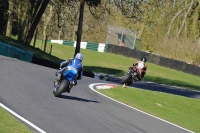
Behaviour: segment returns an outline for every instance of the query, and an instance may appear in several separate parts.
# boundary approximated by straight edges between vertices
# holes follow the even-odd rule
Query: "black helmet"
[[[147,59],[144,57],[142,57],[141,60],[142,61],[146,63]]]

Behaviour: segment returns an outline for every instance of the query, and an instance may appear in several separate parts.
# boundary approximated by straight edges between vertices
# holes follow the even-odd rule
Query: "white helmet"
[[[75,59],[78,59],[82,61],[83,59],[83,55],[81,53],[77,53],[75,57]]]

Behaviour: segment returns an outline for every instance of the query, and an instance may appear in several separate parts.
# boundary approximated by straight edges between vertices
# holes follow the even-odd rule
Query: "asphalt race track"
[[[154,117],[119,103],[101,95],[90,89],[89,85],[96,83],[109,83],[113,81],[108,82],[101,80],[87,77],[83,77],[83,79],[78,81],[78,85],[72,88],[71,93],[64,93],[61,98],[57,98],[52,94],[53,88],[53,82],[56,70],[50,68],[37,65],[2,56],[0,56],[0,104],[4,105],[29,122],[35,125],[26,124],[28,126],[35,132],[60,133],[187,133],[191,131],[177,126]],[[20,119],[24,124],[28,122],[26,122]],[[145,82],[141,84],[145,87]],[[38,129],[34,128],[34,126],[38,127]]]

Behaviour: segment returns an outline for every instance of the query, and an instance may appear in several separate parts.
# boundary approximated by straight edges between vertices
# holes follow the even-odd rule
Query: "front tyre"
[[[132,75],[129,73],[128,73],[122,78],[120,83],[123,84],[127,82],[127,81],[131,79]]]
[[[67,89],[69,82],[68,80],[63,79],[60,85],[54,93],[55,98],[56,97],[60,97],[63,92],[65,92],[66,88]]]

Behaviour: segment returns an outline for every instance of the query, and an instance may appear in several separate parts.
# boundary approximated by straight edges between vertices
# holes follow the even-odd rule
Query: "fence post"
[[[37,36],[38,29],[37,27],[35,34],[33,46],[35,47],[36,40]]]
[[[134,29],[134,40],[132,49],[133,49],[137,48],[135,47],[136,43],[136,35],[137,33]]]
[[[49,53],[51,56],[52,50],[52,44],[50,47],[50,51]]]
[[[47,39],[47,35],[46,35],[44,48],[44,53],[46,51],[46,47]]]

